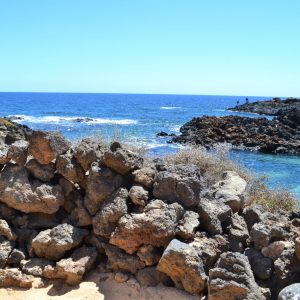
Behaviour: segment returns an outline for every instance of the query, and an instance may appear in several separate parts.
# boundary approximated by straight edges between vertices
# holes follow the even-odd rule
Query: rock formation
[[[85,140],[73,148],[61,135],[44,132],[32,132],[14,127],[11,133],[7,125],[1,125],[0,212],[0,286],[31,287],[34,277],[41,277],[45,280],[62,280],[71,285],[76,285],[82,281],[86,273],[92,269],[115,272],[114,278],[118,282],[124,282],[135,276],[141,285],[152,286],[159,284],[173,285],[199,297],[206,296],[210,299],[276,299],[281,289],[300,280],[300,221],[298,212],[288,215],[280,212],[273,214],[262,211],[260,206],[245,207],[247,195],[247,182],[234,172],[225,172],[222,180],[209,187],[204,187],[203,174],[195,166],[181,165],[170,165],[159,160],[147,161],[116,143],[112,144],[109,150],[91,140]]]

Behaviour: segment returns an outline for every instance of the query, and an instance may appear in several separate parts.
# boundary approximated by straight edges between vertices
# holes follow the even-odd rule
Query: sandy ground
[[[71,287],[66,285],[58,284],[40,288],[34,287],[30,289],[20,289],[10,288],[8,289],[0,288],[0,299],[3,300],[53,300],[57,299],[88,300],[143,300],[149,299],[160,300],[193,300],[200,299],[199,297],[195,297],[177,289],[168,287],[160,286],[155,287],[141,288],[135,279],[130,279],[125,283],[117,283],[113,278],[113,274],[110,273],[102,274],[95,271],[88,275],[85,279],[79,286]]]

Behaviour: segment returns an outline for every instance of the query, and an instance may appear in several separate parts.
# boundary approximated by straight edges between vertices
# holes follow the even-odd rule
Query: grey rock
[[[9,146],[8,156],[17,164],[21,166],[22,166],[26,163],[27,159],[28,151],[28,142],[24,140],[18,140]]]
[[[54,132],[34,131],[31,136],[29,140],[29,151],[37,161],[41,164],[48,164],[57,158],[58,155],[66,153],[70,147],[70,143],[64,139],[64,138],[61,134]]]
[[[246,249],[244,254],[248,257],[251,267],[252,270],[256,278],[263,280],[269,280],[273,272],[273,263],[272,259],[265,257],[257,250],[253,248],[249,248],[247,249]]]
[[[183,289],[192,294],[200,294],[205,290],[206,286],[206,281],[207,277],[204,271],[202,259],[198,255],[194,248],[189,245],[174,239],[170,243],[164,252],[162,257],[158,263],[157,270],[168,275],[172,279],[175,284],[177,288]]]
[[[17,237],[15,233],[12,230],[8,224],[6,220],[2,219],[0,219],[0,236],[4,236],[5,237],[10,241],[15,241]]]
[[[211,234],[222,234],[223,231],[222,226],[224,224],[226,225],[230,223],[231,208],[222,202],[215,200],[210,200],[202,198],[199,203],[197,209],[200,219],[201,225]]]
[[[255,280],[247,257],[243,254],[230,252],[224,252],[220,257],[214,268],[209,271],[208,294],[208,299],[213,300],[227,300],[231,299],[238,300],[238,299],[253,300],[257,299],[262,300],[265,298]]]
[[[7,261],[7,264],[18,266],[22,260],[24,260],[26,258],[25,255],[24,250],[17,249],[13,249],[13,250],[10,254]]]
[[[86,180],[86,195],[84,201],[85,206],[88,210],[91,215],[95,215],[98,210],[103,202],[111,197],[111,195],[119,189],[123,184],[124,180],[122,176],[114,172],[109,169],[104,167],[100,167],[96,165],[93,165],[90,170],[88,176]]]
[[[146,267],[146,268],[138,270],[137,275],[136,273],[136,278],[141,285],[144,286],[156,286],[161,283],[168,281],[169,277],[162,273],[157,270],[156,267]]]
[[[192,239],[194,237],[196,229],[199,225],[200,224],[199,220],[199,216],[198,213],[191,211],[186,211],[183,216],[183,217],[179,222],[179,224],[176,230],[176,235],[177,235],[183,239],[188,240],[188,239]]]
[[[14,242],[8,240],[1,236],[0,237],[0,269],[5,267],[6,264],[10,254],[14,248]]]
[[[57,260],[63,257],[66,252],[70,250],[79,246],[83,242],[84,237],[88,235],[88,230],[77,228],[69,224],[62,224],[57,226],[52,229],[48,229],[39,233],[32,241],[32,247],[35,253],[39,257],[43,257],[50,260]]]
[[[108,258],[108,267],[113,270],[116,271],[120,271],[129,272],[133,274],[136,274],[138,270],[144,268],[145,264],[141,261],[139,257],[135,255],[130,255],[125,252],[122,250],[114,246],[107,244],[103,247],[105,248],[105,252]]]
[[[263,208],[259,205],[254,205],[244,209],[243,214],[243,216],[247,225],[249,231],[251,230],[254,224],[258,223],[263,221],[264,217]]]
[[[121,188],[102,204],[98,212],[93,219],[93,229],[95,234],[101,236],[105,238],[110,238],[111,233],[114,231],[118,223],[119,219],[127,213],[127,204],[128,192],[125,188]]]
[[[114,144],[112,144],[111,149],[112,150],[104,152],[103,162],[105,165],[113,170],[118,173],[124,175],[137,169],[141,168],[143,163],[143,159],[142,158],[131,151],[124,149],[120,147],[116,148],[114,148]]]
[[[176,227],[184,212],[183,208],[178,203],[174,203],[169,205],[160,200],[156,200],[149,203],[145,208],[143,213],[137,214],[127,214],[120,219],[117,227],[110,238],[110,243],[117,246],[130,254],[136,252],[142,244],[152,245],[158,247],[166,247],[171,240],[171,239],[175,237]]]
[[[194,166],[180,165],[174,166],[169,166],[167,170],[160,172],[156,175],[154,184],[153,189],[153,194],[156,198],[165,200],[171,203],[177,202],[186,208],[191,208],[197,206],[199,202],[200,193],[202,189],[202,178],[200,172],[198,168]]]
[[[21,261],[21,269],[23,273],[39,277],[45,277],[47,267],[48,268],[53,268],[55,265],[56,264],[52,261],[42,258],[32,258],[30,259]]]
[[[300,299],[300,283],[297,283],[290,285],[286,287],[279,293],[278,300],[295,300]]]
[[[17,269],[13,268],[9,269],[0,269],[0,287],[5,287],[3,288],[12,287],[28,288],[32,287],[33,280],[34,278],[30,276],[21,273],[21,271]]]
[[[133,172],[134,180],[135,182],[144,186],[147,188],[152,188],[153,186],[154,180],[156,173],[157,173],[155,169],[151,167],[142,167],[142,168],[137,170]]]

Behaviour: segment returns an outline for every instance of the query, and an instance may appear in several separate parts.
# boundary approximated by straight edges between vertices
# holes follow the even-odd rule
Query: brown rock
[[[33,279],[33,277],[26,275],[22,274],[18,269],[12,269],[0,269],[0,287],[15,287],[28,288],[32,287]]]
[[[124,249],[127,253],[131,254],[135,252],[144,244],[152,245],[158,247],[166,247],[171,239],[175,237],[176,229],[177,225],[183,214],[183,209],[177,202],[169,205],[160,200],[154,200],[147,205],[143,213],[139,214],[127,214],[121,218],[115,231],[111,236],[110,243],[117,246],[122,249]]]
[[[192,294],[200,294],[205,290],[206,286],[206,276],[203,268],[203,264],[201,259],[198,255],[194,248],[175,239],[171,241],[171,242],[166,249],[157,267],[157,270],[168,275],[172,279],[175,284],[177,288],[183,289]]]
[[[137,252],[137,256],[144,262],[146,266],[151,266],[156,265],[159,261],[162,255],[162,250],[151,245],[142,245]]]
[[[30,259],[21,261],[21,268],[23,273],[31,275],[38,277],[47,277],[47,273],[46,270],[55,266],[55,263],[52,261],[42,258],[32,258]]]
[[[141,285],[144,286],[156,286],[161,283],[167,282],[169,279],[169,277],[165,274],[160,272],[155,268],[157,267],[149,267],[142,269],[138,270],[137,275],[136,273],[136,278]]]
[[[9,226],[7,222],[3,219],[0,219],[0,236],[4,236],[5,237],[10,241],[15,241],[17,237],[16,235]]]
[[[77,228],[69,224],[62,224],[57,226],[52,229],[48,229],[39,233],[32,241],[32,247],[34,251],[37,256],[46,258],[50,260],[57,260],[63,257],[66,252],[80,245],[83,241],[84,237],[88,235],[88,230]]]
[[[115,281],[119,283],[123,283],[126,282],[129,278],[129,277],[126,273],[118,272],[117,272],[114,277]]]
[[[55,167],[54,163],[44,164],[43,165],[38,162],[38,161],[34,159],[31,159],[27,162],[26,167],[27,169],[35,178],[40,180],[44,182],[47,182],[52,181],[50,180],[54,178]]]
[[[156,170],[154,168],[148,167],[144,167],[142,168],[137,170],[133,172],[134,180],[135,182],[144,186],[148,188],[152,188],[153,187],[154,179],[156,174]]]
[[[143,186],[139,185],[133,185],[129,191],[129,196],[132,201],[135,205],[144,206],[145,206],[148,200],[149,194],[149,193]]]
[[[61,187],[57,185],[53,186],[48,184],[37,181],[30,182],[28,178],[28,173],[25,167],[20,167],[12,165],[6,165],[0,176],[0,200],[8,206],[26,213],[35,212],[41,212],[50,214],[55,213],[64,202],[64,198]]]
[[[10,254],[12,251],[14,247],[14,243],[8,240],[1,236],[0,237],[0,269],[5,267],[6,264]]]
[[[66,153],[70,147],[70,143],[64,139],[62,135],[54,132],[50,132],[34,131],[31,136],[29,142],[29,151],[37,161],[41,164],[48,164],[58,157],[58,155]]]
[[[200,224],[199,220],[199,216],[196,212],[190,211],[186,211],[184,214],[183,218],[179,221],[179,224],[176,230],[176,234],[183,239],[188,240],[188,239],[192,239],[194,237],[196,229],[199,225]]]
[[[22,166],[26,163],[27,159],[28,149],[28,142],[23,140],[18,140],[9,146],[8,156],[17,164],[21,166]]]

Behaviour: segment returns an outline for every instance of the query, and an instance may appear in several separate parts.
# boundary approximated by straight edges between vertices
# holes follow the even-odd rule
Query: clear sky
[[[160,93],[283,96],[300,96],[300,0],[105,0],[0,0],[0,91],[91,92]]]

